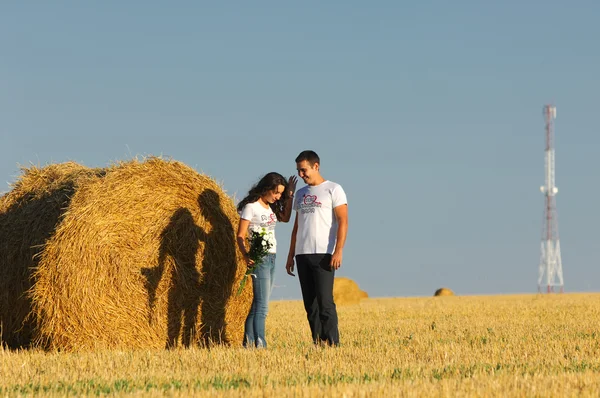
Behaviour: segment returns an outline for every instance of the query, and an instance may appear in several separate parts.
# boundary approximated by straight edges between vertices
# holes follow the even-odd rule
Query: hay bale
[[[178,162],[151,158],[143,162],[133,161],[116,165],[108,169],[105,176],[91,179],[79,188],[73,197],[63,220],[41,256],[32,297],[34,314],[41,320],[35,338],[36,343],[46,348],[71,350],[101,348],[158,348],[182,345],[217,343],[241,343],[244,323],[251,301],[251,289],[246,289],[242,295],[236,297],[235,290],[246,269],[235,244],[235,234],[239,219],[233,202],[215,181]]]
[[[33,285],[32,270],[37,267],[40,254],[47,240],[51,238],[78,184],[82,181],[102,171],[97,169],[90,169],[73,162],[68,162],[41,167],[21,168],[22,174],[12,186],[9,192],[0,197],[0,308],[1,342],[11,348],[25,347],[29,345],[36,320],[28,317],[31,311],[31,301],[26,293]]]
[[[451,290],[447,288],[440,288],[435,291],[434,296],[454,296],[454,292]]]
[[[48,349],[72,350],[103,349],[157,348],[216,343],[241,343],[244,323],[252,298],[251,288],[247,287],[240,296],[236,296],[236,288],[246,269],[235,243],[235,234],[239,219],[233,202],[215,181],[178,162],[150,158],[142,162],[135,160],[114,165],[78,184],[65,212],[40,254],[29,296],[32,308],[31,318],[37,321],[32,340],[35,345]]]
[[[356,283],[352,280],[348,278],[342,277],[336,277],[334,280],[333,294],[336,305],[346,305],[355,304],[359,303],[361,299],[368,297],[368,294],[360,289]]]

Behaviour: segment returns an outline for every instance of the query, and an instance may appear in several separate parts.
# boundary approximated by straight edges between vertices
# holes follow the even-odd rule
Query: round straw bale
[[[450,289],[446,288],[440,288],[435,291],[434,296],[454,296],[454,292]]]
[[[235,234],[239,220],[233,201],[213,179],[198,173],[182,163],[155,158],[149,158],[143,161],[134,160],[117,164],[106,169],[106,174],[89,180],[75,192],[63,220],[42,253],[36,273],[36,285],[31,294],[34,314],[39,319],[34,342],[44,348],[66,350],[156,348],[223,343],[241,344],[244,323],[252,298],[250,283],[238,297],[237,287],[245,271],[243,260],[235,245]]]
[[[346,305],[355,304],[359,303],[362,298],[367,298],[368,294],[360,289],[356,283],[352,280],[348,278],[342,277],[336,277],[334,280],[333,294],[334,298],[334,302],[338,305]]]
[[[31,335],[35,320],[28,316],[31,311],[31,302],[26,293],[31,287],[33,283],[31,272],[37,267],[40,254],[47,240],[51,238],[77,186],[82,181],[102,171],[95,169],[90,169],[73,162],[68,162],[40,167],[21,168],[22,174],[12,186],[12,190],[0,197],[0,317],[1,341],[10,348],[27,347],[31,341]]]

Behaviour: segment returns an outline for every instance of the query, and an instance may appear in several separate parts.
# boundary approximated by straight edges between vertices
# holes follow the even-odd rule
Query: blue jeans
[[[254,272],[256,276],[252,276],[253,294],[253,301],[248,315],[245,322],[245,326],[244,339],[243,343],[244,347],[250,347],[267,348],[265,336],[265,322],[268,311],[269,300],[273,284],[275,269],[275,254],[269,254],[264,259],[264,261],[257,266]]]

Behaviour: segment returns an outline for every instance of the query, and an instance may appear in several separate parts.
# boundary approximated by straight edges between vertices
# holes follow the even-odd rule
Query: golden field
[[[347,397],[380,396],[541,396],[600,396],[600,294],[547,294],[542,295],[470,296],[401,298],[370,298],[351,306],[338,306],[342,346],[335,348],[313,347],[301,301],[273,301],[267,321],[268,350],[219,347],[148,351],[142,350],[67,353],[53,352],[0,350],[0,396],[34,395],[53,396],[111,395],[162,396],[210,396],[303,397],[324,396]]]

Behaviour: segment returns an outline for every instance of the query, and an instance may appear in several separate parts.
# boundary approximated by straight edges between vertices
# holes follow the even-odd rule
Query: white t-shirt
[[[269,253],[276,253],[275,227],[277,222],[277,218],[271,208],[265,208],[257,201],[255,202],[246,204],[243,208],[241,214],[241,218],[250,221],[249,230],[255,226],[266,228],[267,233],[272,233],[275,242],[269,251]]]
[[[335,248],[337,237],[337,220],[334,213],[334,208],[347,203],[346,195],[343,189],[339,184],[327,180],[316,186],[312,186],[308,185],[298,190],[295,195],[293,209],[297,211],[298,221],[298,229],[296,239],[295,254],[332,254]]]

